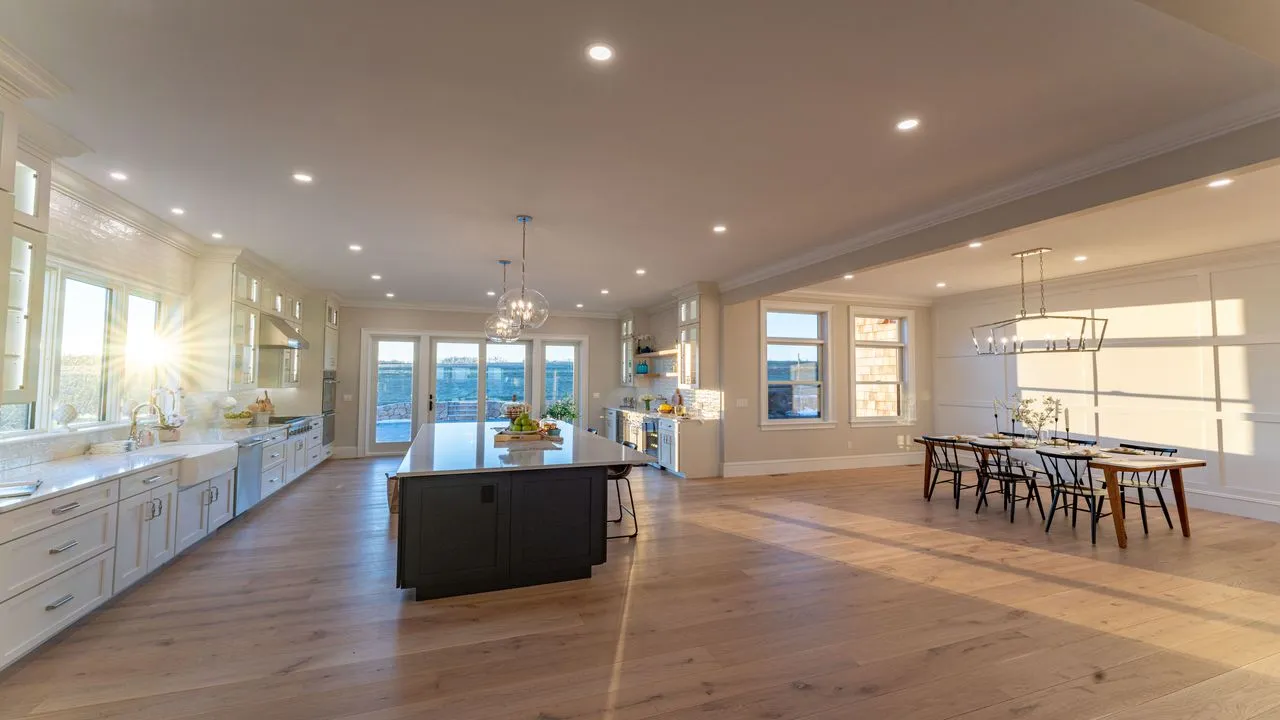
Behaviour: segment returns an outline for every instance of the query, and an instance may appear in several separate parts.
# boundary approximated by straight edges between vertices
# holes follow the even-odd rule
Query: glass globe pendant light
[[[522,226],[522,260],[520,288],[504,292],[498,303],[498,314],[507,318],[516,323],[521,330],[540,328],[549,317],[549,305],[544,295],[533,289],[526,287],[527,226],[534,219],[528,215],[519,215],[516,219]]]
[[[487,318],[484,326],[487,339],[492,342],[507,343],[513,342],[519,339],[521,330],[520,325],[500,312],[496,312]],[[511,262],[510,260],[498,260],[503,270],[503,295],[506,296],[506,271]]]

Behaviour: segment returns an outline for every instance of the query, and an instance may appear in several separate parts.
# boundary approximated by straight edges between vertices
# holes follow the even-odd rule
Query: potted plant
[[[576,404],[572,399],[564,398],[551,403],[547,408],[545,413],[546,417],[565,422],[572,423],[577,420],[579,416]]]
[[[644,407],[646,412],[651,411],[651,405],[653,401],[657,399],[657,397],[651,394],[645,394],[640,396],[639,399],[644,403]]]

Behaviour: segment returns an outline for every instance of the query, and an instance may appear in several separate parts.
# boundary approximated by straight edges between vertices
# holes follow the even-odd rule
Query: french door
[[[430,367],[428,374],[431,384],[428,400],[430,419],[435,422],[471,422],[503,419],[502,406],[511,401],[529,402],[531,345],[526,342],[501,344],[472,339],[433,338],[431,342]]]
[[[367,417],[373,421],[366,423],[366,451],[373,454],[405,452],[422,420],[418,400],[420,381],[419,338],[414,336],[379,336],[371,337],[370,390]]]

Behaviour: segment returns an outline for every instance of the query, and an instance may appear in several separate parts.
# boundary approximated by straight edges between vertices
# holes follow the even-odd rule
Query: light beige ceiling
[[[1280,241],[1280,214],[1276,204],[1280,194],[1280,164],[1222,175],[1235,181],[1222,189],[1206,187],[1211,178],[986,238],[975,238],[982,247],[970,248],[967,244],[939,253],[858,273],[851,279],[836,278],[805,290],[924,300],[1018,284],[1019,263],[1012,253],[1045,246],[1053,251],[1045,256],[1046,278],[1053,279],[1266,243]],[[1027,265],[1028,281],[1036,278],[1037,267],[1030,258]],[[946,288],[936,288],[937,282],[946,282]],[[1076,262],[1076,256],[1085,256],[1087,260]]]
[[[163,217],[176,204],[188,210],[175,224],[201,238],[218,231],[289,269],[300,279],[359,300],[394,290],[398,301],[482,305],[499,276],[495,260],[518,252],[517,212],[533,214],[531,281],[558,309],[608,311],[660,301],[671,288],[697,280],[726,281],[1115,144],[1280,87],[1280,69],[1233,44],[1136,2],[1113,0],[809,0],[799,3],[770,0],[475,0],[448,2],[417,0],[0,0],[0,33],[72,88],[70,94],[32,107],[95,149],[69,165]],[[616,61],[604,69],[585,62],[584,47],[605,40],[617,49]],[[899,135],[892,125],[907,114],[924,120],[917,133]],[[315,173],[316,184],[299,188],[288,177],[297,168]],[[106,174],[117,167],[132,176],[114,185]],[[723,237],[709,232],[716,221],[730,226]],[[344,248],[354,241],[366,248],[356,257]]]

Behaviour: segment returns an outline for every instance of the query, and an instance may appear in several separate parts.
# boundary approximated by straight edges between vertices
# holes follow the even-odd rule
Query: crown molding
[[[52,183],[54,190],[92,208],[96,211],[137,229],[147,236],[192,256],[201,256],[206,248],[203,243],[179,229],[112,192],[60,164],[53,164]]]
[[[10,43],[0,36],[0,94],[6,95],[19,101],[30,99],[53,99],[69,92],[69,88],[51,73],[36,63]]]
[[[492,314],[496,308],[489,306],[477,306],[455,305],[440,303],[420,303],[392,302],[372,300],[353,300],[341,302],[341,306],[345,308],[355,308],[397,310],[414,310],[421,311],[462,313],[484,315]],[[577,311],[556,311],[552,310],[550,317],[618,320],[617,313],[608,313]]]
[[[1082,180],[1280,117],[1280,90],[1261,94],[1183,122],[1116,143],[1072,161],[1034,173],[991,190],[967,197],[833,244],[827,245],[735,277],[720,283],[721,292],[727,292],[821,263],[938,225]]]
[[[839,302],[854,305],[869,305],[916,308],[926,308],[933,305],[933,300],[929,298],[906,296],[888,296],[867,294],[847,293],[828,291],[817,291],[800,289],[777,294],[771,297],[792,300],[820,300],[830,302]]]

